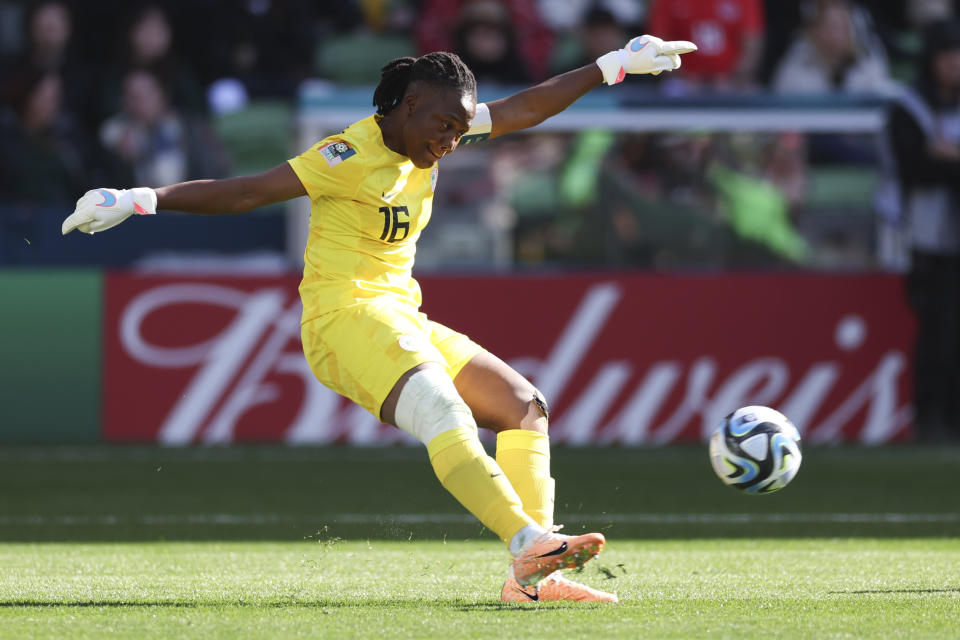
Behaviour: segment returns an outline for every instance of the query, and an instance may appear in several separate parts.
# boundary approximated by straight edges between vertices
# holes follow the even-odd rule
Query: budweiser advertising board
[[[792,418],[808,442],[854,441],[872,444],[910,439],[912,417],[910,352],[914,327],[899,277],[884,275],[795,275],[632,275],[572,275],[497,277],[421,277],[429,317],[468,334],[527,376],[540,388],[552,407],[552,441],[573,444],[653,445],[703,440],[720,418],[740,406],[757,403],[776,407]],[[105,437],[112,441],[157,441],[167,444],[250,442],[386,444],[412,440],[317,383],[303,358],[299,336],[298,277],[239,278],[145,277],[114,273],[106,279]]]

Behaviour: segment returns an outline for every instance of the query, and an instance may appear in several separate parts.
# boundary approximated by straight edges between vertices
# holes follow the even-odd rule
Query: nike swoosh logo
[[[396,191],[393,191],[388,193],[386,192],[382,192],[382,199],[386,201],[388,201],[394,197],[397,193]]]
[[[104,201],[96,206],[109,207],[116,205],[116,196],[112,193],[104,189],[96,189],[96,192],[103,196]]]
[[[532,595],[524,590],[519,588],[515,588],[515,590],[522,594],[532,601],[539,601],[539,594],[536,592]]]
[[[536,557],[543,558],[545,557],[561,555],[567,551],[568,547],[568,544],[565,540],[558,548],[550,552],[541,555]]]
[[[501,473],[498,473],[494,474],[490,474],[490,477],[493,478],[504,475]]]

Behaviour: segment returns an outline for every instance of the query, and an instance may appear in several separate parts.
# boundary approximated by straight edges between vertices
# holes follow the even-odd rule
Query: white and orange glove
[[[121,223],[133,214],[148,215],[156,214],[157,197],[154,189],[143,187],[129,189],[118,189],[100,188],[88,191],[78,200],[74,212],[62,223],[62,234],[66,235],[75,229],[90,234],[106,230]]]
[[[621,82],[627,74],[649,74],[658,75],[664,71],[673,71],[681,66],[680,56],[697,50],[697,45],[688,41],[665,41],[652,35],[644,35],[634,38],[623,48],[606,54],[595,60],[602,72],[605,83],[611,85]]]

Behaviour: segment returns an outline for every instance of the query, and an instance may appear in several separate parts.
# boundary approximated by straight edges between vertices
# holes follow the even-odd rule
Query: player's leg
[[[323,384],[356,402],[378,417],[407,431],[427,445],[431,461],[443,485],[472,513],[506,542],[517,545],[517,533],[533,538],[545,532],[523,512],[520,499],[493,459],[487,456],[477,436],[477,427],[470,411],[457,392],[442,353],[431,343],[425,318],[412,306],[373,300],[323,315],[304,324],[301,331],[305,354],[313,372]]]
[[[381,420],[395,425],[414,436],[426,445],[431,463],[440,482],[464,507],[509,545],[520,531],[527,529],[526,535],[536,537],[544,532],[523,511],[520,498],[497,463],[487,455],[478,437],[476,424],[469,408],[457,392],[452,380],[442,364],[426,361],[404,373],[387,396],[381,408]]]
[[[550,475],[550,452],[548,434],[548,410],[545,401],[533,385],[511,367],[464,336],[433,322],[433,342],[451,366],[458,390],[470,406],[478,425],[498,432],[496,459],[521,498],[525,512],[546,530],[553,530],[554,482]],[[567,580],[555,571],[536,585],[522,586],[510,574],[501,592],[501,599],[507,601],[553,600],[617,601],[615,596]],[[589,534],[595,544],[594,554],[602,547],[603,538],[597,534]]]
[[[548,434],[549,411],[545,400],[534,386],[505,362],[485,350],[471,358],[458,373],[455,382],[473,412],[478,425],[498,432],[496,459],[521,498],[525,512],[539,524],[548,530],[553,528],[554,493],[555,483],[550,473],[550,450]],[[548,575],[536,585],[522,586],[509,576],[501,591],[501,600],[517,602],[562,600],[600,602],[618,602],[617,596],[567,579],[558,571]]]
[[[416,366],[402,376],[388,396],[381,414],[384,420],[392,422],[426,444],[432,465],[443,486],[475,516],[504,540],[514,558],[511,565],[512,577],[521,585],[534,584],[558,569],[578,567],[598,553],[604,542],[602,534],[564,536],[539,526],[524,512],[518,495],[495,460],[487,455],[480,443],[472,413],[457,391],[448,371],[439,363],[427,362]]]
[[[555,483],[550,473],[550,449],[548,431],[548,407],[540,392],[525,378],[500,359],[484,350],[471,358],[461,369],[454,380],[458,390],[472,411],[478,426],[497,431],[496,459],[521,498],[524,509],[538,524],[548,529],[554,525],[554,499]]]
[[[553,526],[554,482],[550,475],[550,453],[548,431],[548,407],[541,393],[525,378],[507,364],[475,343],[466,336],[435,322],[430,322],[432,342],[443,355],[451,370],[458,391],[470,408],[478,426],[498,432],[496,458],[523,501],[524,509],[536,522],[545,528]]]

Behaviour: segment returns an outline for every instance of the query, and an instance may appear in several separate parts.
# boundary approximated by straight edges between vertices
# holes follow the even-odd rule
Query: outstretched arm
[[[664,41],[653,36],[645,35],[633,39],[623,48],[600,57],[595,63],[551,78],[535,86],[505,98],[488,103],[491,122],[490,138],[534,126],[565,109],[590,90],[602,83],[613,84],[622,81],[627,74],[658,74],[664,71],[672,71],[680,67],[680,55],[697,50],[696,44],[685,41]]]
[[[62,224],[63,235],[77,229],[85,233],[101,232],[117,225],[133,214],[149,215],[161,209],[203,214],[238,213],[305,195],[305,187],[287,162],[255,175],[218,180],[196,180],[153,189],[143,187],[123,190],[103,188],[88,191],[78,200],[75,211]]]
[[[487,103],[492,125],[489,138],[497,137],[514,131],[532,127],[553,115],[561,112],[586,93],[603,82],[603,77],[599,67],[595,63],[551,78],[537,85],[502,99]]]
[[[306,190],[288,163],[283,163],[269,170],[253,175],[217,180],[199,180],[180,183],[155,189],[158,209],[171,210],[201,214],[239,213],[305,195]]]

